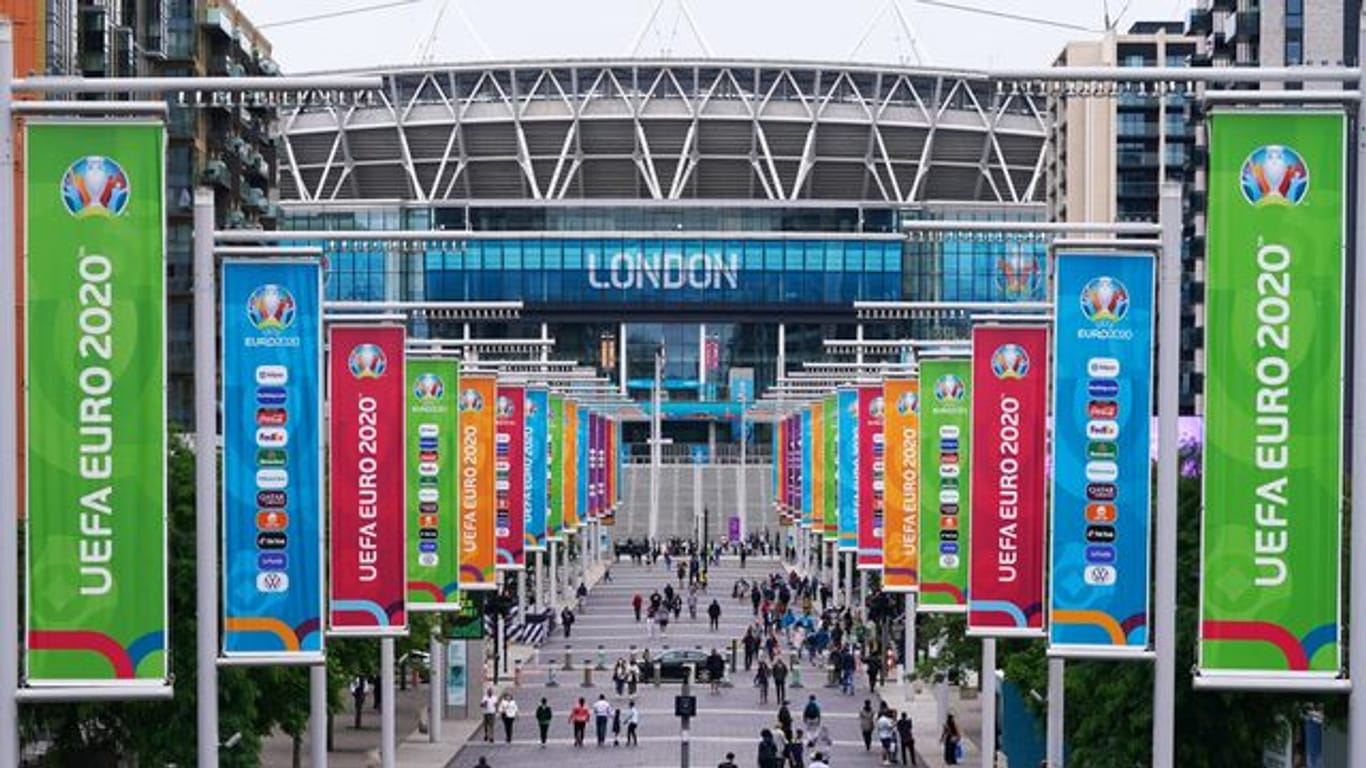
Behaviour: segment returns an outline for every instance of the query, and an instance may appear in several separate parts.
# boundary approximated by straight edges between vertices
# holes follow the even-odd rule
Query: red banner
[[[1045,473],[1048,385],[1048,328],[1044,326],[986,326],[973,329],[973,380],[976,385],[971,411],[973,456],[968,617],[968,633],[980,636],[1043,637],[1044,628],[1046,516],[1045,501]]]
[[[405,527],[405,419],[404,328],[389,326],[332,326],[329,332],[330,365],[330,590],[329,629],[332,633],[365,636],[389,636],[407,634]]]
[[[881,570],[883,563],[883,473],[885,461],[883,422],[884,424],[884,401],[881,385],[858,387],[858,447],[857,458],[858,506],[858,537],[857,570]]]
[[[458,423],[459,461],[458,489],[460,530],[459,535],[460,562],[459,587],[460,591],[493,590],[497,588],[495,575],[496,559],[495,412],[497,391],[495,376],[461,376]]]
[[[495,468],[497,507],[496,518],[497,552],[496,569],[501,570],[521,570],[526,564],[524,538],[525,516],[525,388],[518,386],[498,386],[497,391],[496,424],[496,449]]]

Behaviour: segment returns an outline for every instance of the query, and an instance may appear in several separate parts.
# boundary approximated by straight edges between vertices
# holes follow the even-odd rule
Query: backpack
[[[803,715],[805,720],[818,720],[821,716],[820,708],[816,702],[812,701],[806,705]]]

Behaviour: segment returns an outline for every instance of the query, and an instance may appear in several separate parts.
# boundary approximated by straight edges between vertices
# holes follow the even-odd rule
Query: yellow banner
[[[920,544],[919,537],[919,382],[915,379],[887,380],[884,384],[886,457],[883,553],[883,588],[889,592],[917,592],[919,588]]]
[[[496,547],[495,451],[496,429],[495,415],[496,395],[496,378],[492,376],[462,375],[460,379],[459,424],[459,574],[458,586],[460,591],[496,590],[495,571]]]

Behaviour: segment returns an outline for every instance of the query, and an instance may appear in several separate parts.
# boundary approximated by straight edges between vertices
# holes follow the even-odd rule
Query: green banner
[[[920,445],[921,492],[920,516],[922,551],[920,612],[964,612],[966,607],[970,518],[971,453],[970,446],[971,361],[967,359],[925,359],[920,364],[922,426]],[[941,467],[953,463],[959,467],[954,477],[942,477]]]
[[[551,541],[564,541],[564,513],[563,490],[564,468],[564,423],[565,419],[564,400],[562,396],[552,394],[549,398],[547,463],[549,475],[548,490],[549,499],[547,525],[547,538]]]
[[[459,368],[457,361],[425,358],[407,358],[405,364],[407,375],[407,518],[408,606],[413,611],[455,610],[458,582],[458,505],[453,491],[458,470],[456,431]]]
[[[838,481],[837,458],[838,414],[834,394],[824,398],[822,428],[824,475],[824,481],[822,491],[823,519],[824,523],[822,537],[823,541],[832,542],[838,541],[838,522],[837,499]]]
[[[1341,668],[1341,542],[1345,155],[1346,119],[1340,111],[1217,112],[1210,119],[1209,205],[1206,292],[1206,349],[1204,489],[1199,670],[1202,684],[1247,687],[1292,681],[1309,686],[1337,677]]]
[[[160,123],[84,121],[59,123],[29,122],[26,145],[26,303],[27,399],[26,681],[33,686],[90,684],[129,688],[167,685],[167,590],[164,224],[164,129]]]

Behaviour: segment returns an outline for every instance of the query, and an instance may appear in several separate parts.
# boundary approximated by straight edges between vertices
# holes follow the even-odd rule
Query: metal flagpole
[[[396,734],[394,697],[395,693],[394,677],[395,673],[394,652],[395,645],[393,637],[383,637],[381,641],[381,768],[396,768]]]
[[[310,692],[310,710],[308,728],[310,743],[310,764],[315,768],[324,768],[327,764],[327,741],[326,737],[327,719],[327,669],[325,665],[318,665],[309,668]]]
[[[996,718],[996,639],[991,637],[982,638],[982,664],[981,675],[982,679],[981,718],[982,739],[980,744],[982,768],[995,768]]]
[[[1354,588],[1349,589],[1348,659],[1353,660],[1366,658],[1366,603],[1366,577],[1366,506],[1361,501],[1366,498],[1366,231],[1362,231],[1366,224],[1366,99],[1357,103],[1356,147],[1357,171],[1355,218],[1355,270],[1352,302],[1353,320],[1351,474],[1350,559],[1348,573]],[[1348,765],[1366,765],[1366,680],[1360,679],[1366,667],[1351,661],[1351,674],[1354,679],[1349,698],[1348,739]],[[1366,6],[1358,20],[1358,64],[1366,43]],[[1359,75],[1359,90],[1366,89],[1366,68]]]
[[[743,541],[747,531],[747,490],[746,486],[747,472],[746,462],[747,456],[746,409],[747,398],[743,393],[740,402],[740,437],[739,460],[737,475],[738,489],[737,487],[738,523],[739,538]]]
[[[917,593],[905,593],[904,598],[904,646],[903,681],[906,685],[906,698],[909,702],[912,698],[911,682],[916,678],[916,661],[915,657],[916,639],[916,625]]]
[[[19,610],[18,501],[18,385],[16,376],[11,374],[22,369],[18,358],[16,273],[19,263],[16,241],[14,186],[16,163],[12,106],[13,102],[10,86],[13,76],[13,27],[8,19],[0,18],[0,213],[9,224],[0,228],[0,327],[7,328],[1,365],[8,373],[0,376],[0,488],[7,489],[0,493],[0,573],[5,575],[0,581],[0,768],[17,768],[20,761],[20,743],[18,727]]]
[[[199,765],[218,765],[218,685],[216,664],[219,627],[217,585],[217,412],[216,408],[217,362],[214,281],[214,198],[212,190],[197,187],[194,194],[194,263],[193,268],[195,445],[196,592],[197,692],[197,759]]]
[[[1153,707],[1153,744],[1152,765],[1156,768],[1173,768],[1174,761],[1177,518],[1179,370],[1180,363],[1181,209],[1181,188],[1179,183],[1165,182],[1161,187],[1159,209],[1161,232],[1158,363],[1159,401],[1159,443],[1155,540],[1155,582],[1153,631],[1156,651]]]
[[[442,727],[444,711],[442,699],[446,669],[443,656],[443,641],[439,631],[433,631],[430,636],[429,651],[429,739],[430,743],[439,743],[442,738]]]
[[[1048,768],[1061,768],[1063,764],[1063,756],[1065,708],[1065,660],[1061,658],[1048,658],[1047,716],[1046,755]]]
[[[553,610],[558,610],[559,606],[559,593],[557,573],[557,542],[551,539],[548,543],[548,554],[549,558],[547,590],[549,607]]]
[[[662,348],[655,354],[653,388],[651,396],[650,464],[649,537],[652,543],[658,538],[659,494],[662,442],[661,405],[661,382],[663,363],[663,353]]]

